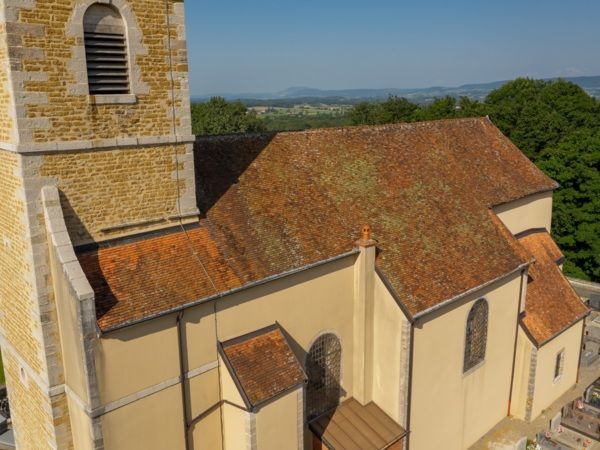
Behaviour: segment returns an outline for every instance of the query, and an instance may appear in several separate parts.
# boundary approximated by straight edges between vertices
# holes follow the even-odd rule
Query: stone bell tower
[[[69,388],[65,387],[64,347],[70,343],[61,341],[53,286],[41,192],[45,186],[57,187],[65,220],[65,232],[75,246],[92,243],[197,220],[194,177],[183,0],[0,0],[0,210],[0,342],[17,444],[20,449],[72,448],[72,442]]]

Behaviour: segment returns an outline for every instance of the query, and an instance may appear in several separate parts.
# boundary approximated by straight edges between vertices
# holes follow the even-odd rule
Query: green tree
[[[489,109],[492,121],[529,157],[535,162],[539,153],[548,146],[556,146],[563,137],[583,126],[591,127],[600,125],[598,116],[600,112],[597,101],[575,84],[563,80],[548,81],[519,78],[491,92],[487,97],[485,102]]]
[[[600,280],[600,129],[582,128],[564,139],[557,145],[543,150],[539,156],[538,166],[559,183],[561,187],[554,193],[553,224],[553,235],[566,257],[565,268],[566,274],[585,279]]]
[[[432,120],[445,119],[457,117],[458,106],[455,98],[448,96],[436,99],[431,104],[421,107],[417,115],[418,120]]]
[[[389,96],[387,100],[379,103],[374,103],[365,101],[358,103],[351,108],[347,115],[350,123],[354,125],[369,125],[403,122],[410,122],[415,120],[415,114],[419,108],[417,105],[404,98],[395,96]]]
[[[250,111],[240,102],[229,102],[221,97],[214,97],[205,103],[199,103],[193,104],[191,109],[193,129],[194,134],[199,135],[215,135],[245,133],[260,132],[266,129],[264,123],[259,119],[254,111]]]
[[[351,108],[347,115],[349,120],[352,125],[370,125],[378,123],[377,121],[376,106],[374,103],[364,101],[358,103]]]
[[[470,99],[469,97],[464,96],[459,99],[455,112],[456,117],[483,117],[489,114],[489,109],[488,105],[477,100]]]
[[[417,105],[404,98],[395,96],[389,96],[387,100],[377,105],[375,109],[375,113],[376,123],[382,124],[387,123],[406,122],[415,121],[415,112],[419,109]]]

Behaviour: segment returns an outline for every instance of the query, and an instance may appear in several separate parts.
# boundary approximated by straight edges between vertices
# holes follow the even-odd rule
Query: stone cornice
[[[0,150],[10,151],[16,153],[42,153],[107,149],[125,147],[178,144],[183,144],[192,143],[196,140],[194,135],[168,135],[166,136],[151,136],[129,137],[116,138],[92,140],[70,141],[61,141],[34,143],[19,143],[19,144],[4,142],[0,142]]]

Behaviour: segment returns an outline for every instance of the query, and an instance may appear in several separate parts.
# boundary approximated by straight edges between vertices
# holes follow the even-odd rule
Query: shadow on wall
[[[194,156],[196,187],[196,195],[198,207],[204,216],[218,200],[233,186],[238,182],[239,178],[252,163],[276,136],[276,132],[266,134],[256,134],[198,138],[194,145]]]
[[[113,307],[117,304],[117,300],[112,290],[106,281],[106,278],[102,272],[97,250],[97,245],[87,228],[79,218],[66,195],[59,189],[60,200],[63,213],[68,232],[76,254],[85,273],[95,272],[103,274],[101,276],[88,278],[96,295],[95,304],[97,320],[104,315]]]
[[[84,243],[88,243],[95,242],[86,226],[81,221],[66,195],[59,189],[60,201],[65,221],[70,238],[74,246]]]

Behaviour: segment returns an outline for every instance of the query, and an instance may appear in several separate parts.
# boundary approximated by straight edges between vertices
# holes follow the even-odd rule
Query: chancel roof
[[[555,188],[557,184],[543,174],[486,118],[327,129],[302,132],[200,138],[195,145],[197,198],[204,217],[192,240],[198,256],[192,257],[184,236],[150,238],[148,243],[124,244],[127,249],[114,246],[78,255],[96,292],[101,328],[130,322],[176,307],[314,264],[352,251],[363,224],[370,224],[378,247],[377,266],[410,316],[418,316],[444,302],[514,271],[528,262],[494,220],[489,207]],[[180,272],[190,286],[177,288],[172,284]],[[143,260],[158,257],[156,263]],[[136,281],[127,286],[128,278]],[[199,258],[205,267],[198,267]]]

